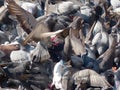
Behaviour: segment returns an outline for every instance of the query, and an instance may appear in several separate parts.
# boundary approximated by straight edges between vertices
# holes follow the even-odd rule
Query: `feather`
[[[69,60],[71,55],[72,49],[69,36],[68,35],[65,39],[64,49],[64,53],[67,57],[67,60]]]
[[[36,4],[28,2],[23,2],[21,6],[23,9],[27,11],[33,15],[35,15],[36,11],[37,13],[37,8]]]
[[[33,15],[22,8],[18,5],[16,3],[14,0],[7,0],[5,1],[9,4],[7,6],[9,11],[11,14],[16,16],[18,21],[19,21],[24,30],[29,34],[35,27],[37,23],[36,18],[35,20],[35,16],[34,18]]]
[[[95,20],[91,28],[87,34],[85,39],[85,43],[88,43],[89,40],[91,40],[93,31],[95,27],[97,22]]]
[[[54,67],[53,74],[53,80],[52,84],[55,85],[55,86],[57,89],[61,89],[62,87],[62,81],[61,83],[62,77],[62,73],[64,68],[65,68],[64,62],[65,61],[61,60],[57,63],[56,64]]]
[[[73,35],[73,30],[70,30],[70,40],[72,47],[72,48],[76,55],[79,55],[87,53],[86,52],[85,48],[81,40],[75,37],[75,35]],[[78,49],[78,47],[79,47],[79,48]]]
[[[35,20],[35,17],[34,19],[33,15],[26,11],[18,5],[12,0],[6,0],[8,4],[7,7],[8,5],[8,9],[11,14],[15,15],[23,28],[29,35],[28,36],[23,42],[24,46],[29,40],[40,41],[42,39],[44,41],[46,40],[48,43],[50,36],[55,35],[62,32],[62,30],[60,30],[57,32],[51,32],[56,22],[56,20],[53,16],[52,18],[52,14],[50,17],[50,15],[45,17],[44,19],[44,16],[41,20],[40,18],[40,21]]]
[[[120,7],[120,0],[110,0],[110,2],[113,7],[113,9],[115,9],[119,7]]]
[[[75,13],[81,8],[79,6],[74,4],[74,3],[70,1],[65,1],[67,2],[62,2],[58,4],[57,9],[58,13],[63,14],[70,14]]]
[[[73,66],[74,67],[80,69],[81,69],[82,66],[84,61],[82,60],[83,59],[77,56],[73,55],[72,57],[71,55],[71,59]]]
[[[93,35],[95,35],[103,29],[102,23],[98,20],[95,25],[93,29],[93,33],[92,31]]]
[[[101,55],[97,58],[97,62],[99,63],[100,71],[104,71],[108,69],[111,69],[113,65],[114,59],[115,49],[116,43],[114,38],[111,34],[109,37],[109,39],[111,44],[110,45],[108,49]]]
[[[16,51],[12,51],[10,55],[10,58],[12,62],[17,63],[21,63],[26,61],[30,61],[30,54],[27,52],[22,50],[18,50]]]
[[[2,22],[3,18],[4,18],[7,11],[7,8],[5,6],[1,6],[3,7],[0,7],[0,22]]]
[[[120,15],[120,7],[115,9],[114,8],[113,12],[119,15]]]
[[[88,18],[93,14],[91,12],[92,11],[92,8],[88,6],[87,5],[83,6],[80,8],[81,14],[84,16],[83,18],[85,18],[85,20]],[[85,17],[86,17],[86,18]]]
[[[112,87],[107,81],[108,80],[106,80],[101,76],[93,70],[87,69],[83,69],[85,70],[81,70],[73,74],[72,78],[75,82],[75,84],[79,84],[83,81],[81,80],[86,80],[88,84],[88,86],[96,87],[100,88],[100,87],[104,89],[106,89]]]
[[[63,32],[65,30],[59,30],[54,32],[50,32],[50,31],[46,25],[45,24],[41,24],[37,27],[36,27],[34,31],[29,34],[23,42],[23,45],[26,45],[28,41],[29,42],[31,39],[37,42],[42,40],[45,41],[47,40],[47,42],[51,42],[49,40],[50,36],[56,35]],[[42,27],[43,27],[43,28],[42,29]]]
[[[35,61],[42,62],[49,59],[50,57],[50,55],[47,49],[44,44],[43,45],[41,41],[41,43],[39,42],[38,41],[36,48],[33,50],[32,51],[30,54],[31,54],[31,58],[33,61],[34,62]]]

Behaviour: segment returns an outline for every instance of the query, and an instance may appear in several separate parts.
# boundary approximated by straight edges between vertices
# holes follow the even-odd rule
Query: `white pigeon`
[[[114,10],[115,9],[117,8],[120,7],[120,0],[111,0],[110,2]]]
[[[111,0],[110,2],[113,8],[112,13],[116,13],[116,14],[120,15],[120,0]]]
[[[17,63],[21,63],[25,61],[31,61],[30,54],[29,50],[28,52],[25,46],[24,48],[19,42],[19,39],[17,42],[17,38],[16,40],[8,44],[14,45],[13,44],[17,45],[16,44],[20,45],[20,50],[13,51],[10,53],[10,57],[11,61]]]
[[[115,9],[114,8],[113,12],[119,15],[120,15],[120,7]]]
[[[62,14],[65,13],[70,13],[75,10],[77,10],[75,11],[79,10],[79,6],[70,1],[67,1],[59,3],[56,9],[57,9],[58,13]],[[77,12],[76,11],[76,13],[77,13]]]
[[[94,36],[103,29],[102,23],[98,20],[93,30],[93,34]]]
[[[15,51],[12,51],[10,55],[10,58],[12,62],[17,63],[21,63],[25,61],[30,61],[30,54],[27,52],[23,50],[19,50]]]
[[[21,7],[33,15],[37,12],[37,8],[36,4],[28,2],[23,2],[21,6]]]
[[[91,11],[92,13],[92,8],[86,5],[85,5],[81,7],[80,10],[81,14],[87,16],[85,17],[90,17],[92,15]]]
[[[65,68],[64,62],[65,61],[61,60],[57,63],[56,64],[54,67],[53,74],[53,80],[52,85],[55,85],[56,89],[62,89],[62,81],[61,83],[63,69]]]

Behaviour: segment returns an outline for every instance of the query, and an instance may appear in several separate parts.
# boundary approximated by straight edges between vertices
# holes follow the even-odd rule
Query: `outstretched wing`
[[[17,4],[16,3],[14,0],[7,0],[5,1],[9,4],[7,6],[9,11],[11,14],[16,16],[18,21],[19,21],[23,29],[29,34],[35,27],[37,23],[37,22],[34,16],[33,15],[22,8]]]

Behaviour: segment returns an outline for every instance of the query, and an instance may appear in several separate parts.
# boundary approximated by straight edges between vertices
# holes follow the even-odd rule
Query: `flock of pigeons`
[[[0,90],[120,90],[120,28],[120,0],[30,0],[26,1],[20,0],[0,0]]]

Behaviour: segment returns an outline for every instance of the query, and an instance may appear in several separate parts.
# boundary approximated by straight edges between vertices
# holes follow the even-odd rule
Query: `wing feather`
[[[14,0],[7,0],[5,1],[9,4],[7,6],[9,11],[11,14],[16,16],[18,21],[19,21],[23,29],[29,34],[35,27],[37,23],[37,22],[34,16],[33,15],[22,8],[17,4],[16,3]]]
[[[73,30],[70,30],[70,40],[72,47],[72,48],[76,55],[78,55],[86,53],[85,48],[80,38],[76,38],[74,34],[73,36]]]
[[[74,73],[72,77],[75,82],[75,84],[79,84],[83,79],[86,79],[88,82],[90,86],[95,87],[108,88],[112,86],[106,81],[108,80],[105,79],[93,70],[87,69],[84,70],[81,70],[75,73]]]

